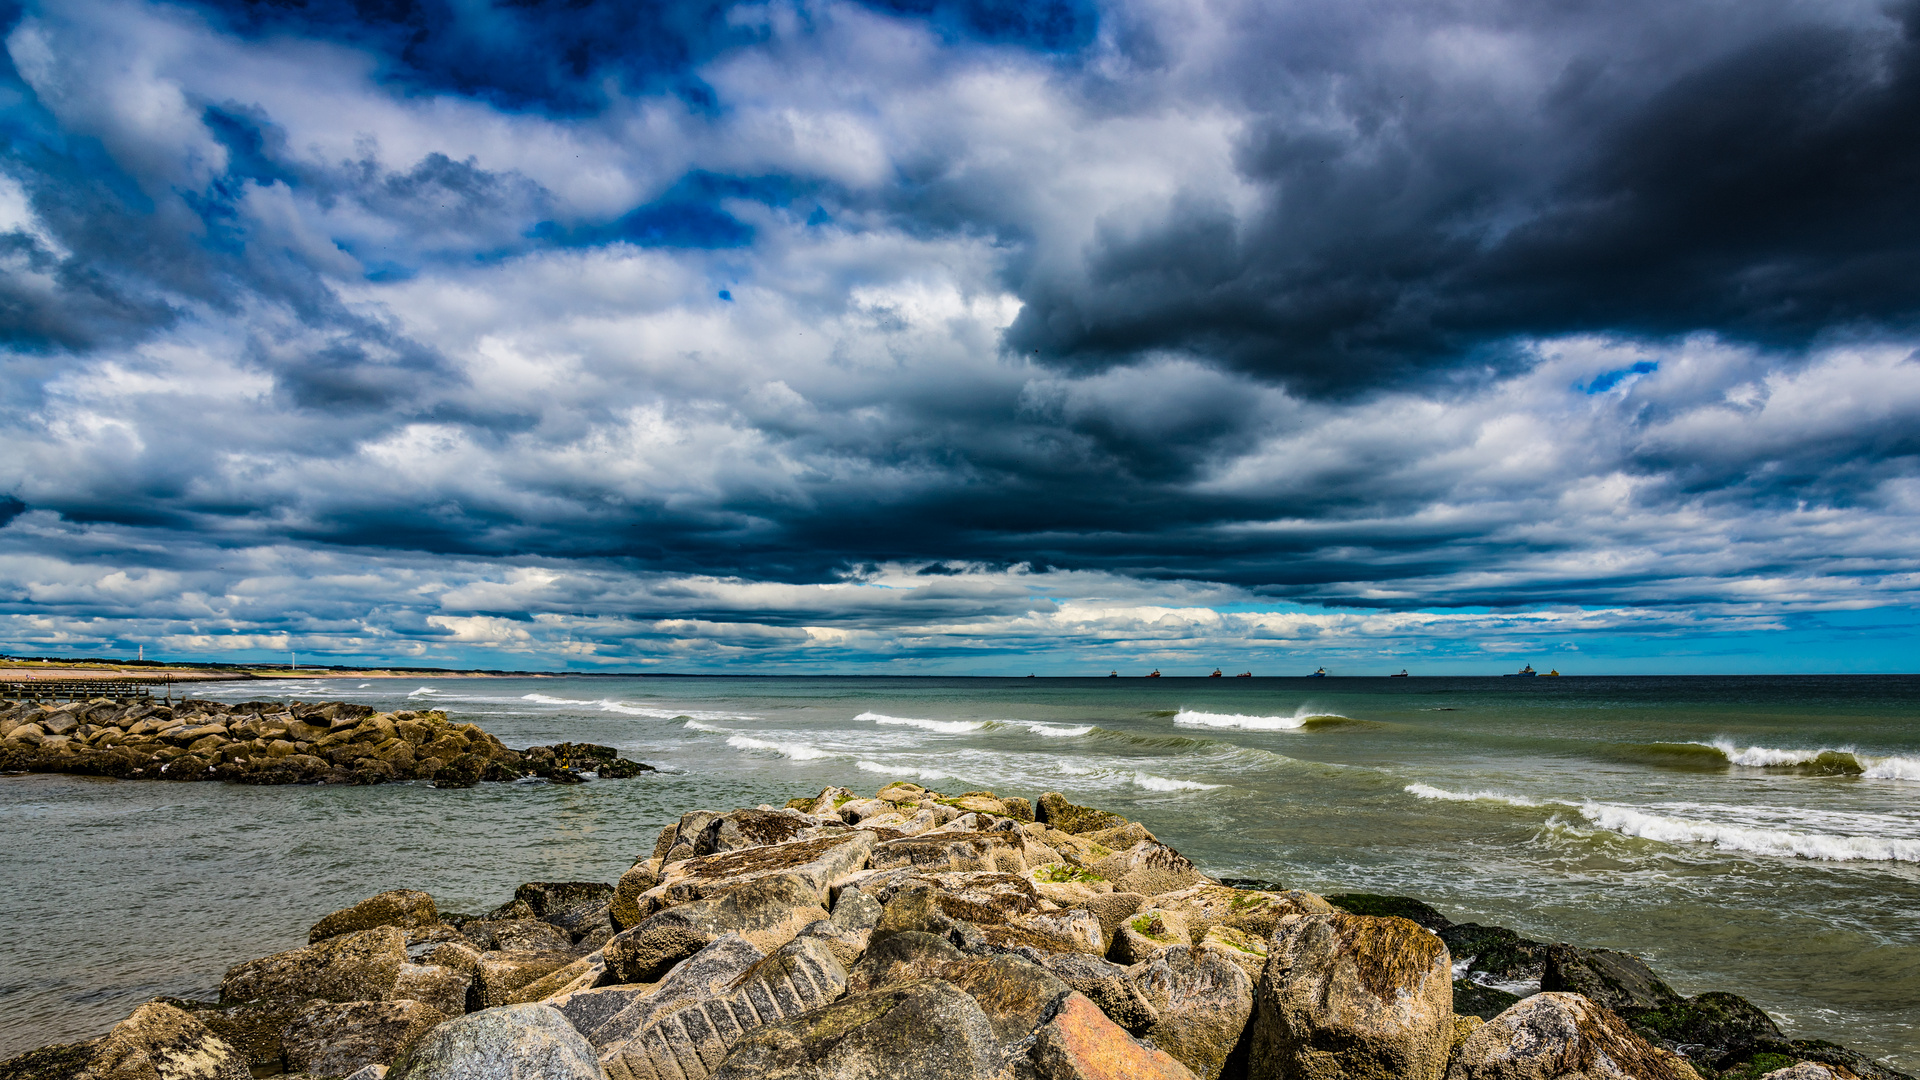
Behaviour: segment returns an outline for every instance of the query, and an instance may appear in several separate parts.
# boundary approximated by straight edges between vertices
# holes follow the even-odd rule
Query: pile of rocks
[[[1337,896],[1346,909],[1308,892],[1218,883],[1138,824],[1045,794],[1036,805],[982,791],[951,797],[899,782],[866,799],[836,787],[783,808],[685,813],[617,883],[527,883],[508,904],[481,916],[441,913],[425,892],[389,891],[321,919],[304,947],[232,967],[217,1002],[153,1001],[96,1041],[45,1048],[0,1065],[0,1079],[246,1080],[279,1072],[364,1080],[1322,1080],[1695,1080],[1706,1075],[1758,1076],[1760,1043],[1782,1055],[1770,1080],[1843,1080],[1866,1075],[1811,1044],[1753,1041],[1740,1061],[1708,1062],[1630,1002],[1665,985],[1629,956],[1544,946],[1542,978],[1566,984],[1507,1003],[1489,1018],[1456,1012],[1454,939],[1536,946],[1498,928],[1458,926],[1405,898]],[[1711,1010],[1676,995],[1658,1007],[1698,1020]],[[1462,968],[1495,954],[1483,943]]]
[[[568,743],[516,752],[473,724],[452,724],[441,711],[379,713],[368,706],[344,703],[219,702],[189,699],[169,706],[148,701],[125,703],[102,698],[56,705],[17,703],[0,705],[0,771],[52,772],[134,779],[219,780],[251,784],[326,783],[373,784],[399,780],[430,780],[437,787],[469,787],[483,780],[509,781],[535,775],[559,783],[581,782],[584,771],[602,778],[629,778],[653,767],[619,758],[613,747]]]

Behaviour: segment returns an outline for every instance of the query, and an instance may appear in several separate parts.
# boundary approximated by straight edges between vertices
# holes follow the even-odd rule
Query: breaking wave
[[[1466,802],[1478,801],[1495,802],[1518,807],[1539,807],[1547,804],[1521,796],[1512,796],[1488,790],[1472,792],[1455,792],[1422,783],[1413,783],[1405,786],[1403,790],[1420,798],[1449,801]]]
[[[1225,785],[1211,784],[1163,777],[1136,770],[1131,778],[1133,784],[1146,790],[1161,792],[1215,790]]]
[[[1727,738],[1704,742],[1644,744],[1628,748],[1640,755],[1684,767],[1709,768],[1743,767],[1813,775],[1846,776],[1887,779],[1920,780],[1920,758],[1893,755],[1883,756],[1866,754],[1850,748],[1796,749],[1738,745]]]
[[[1178,727],[1268,731],[1299,730],[1350,722],[1351,718],[1337,714],[1313,712],[1304,707],[1291,716],[1254,716],[1239,714],[1222,714],[1182,709],[1174,714],[1173,723]]]
[[[1641,811],[1626,807],[1589,802],[1578,808],[1581,816],[1600,829],[1666,843],[1710,844],[1723,850],[1828,861],[1881,861],[1920,862],[1920,840],[1862,835],[1833,834],[1712,822]]]
[[[1095,725],[1074,725],[1050,723],[1041,721],[1015,721],[1018,725],[1041,737],[1056,738],[1078,737],[1089,734],[1096,730]]]
[[[726,740],[727,744],[739,749],[772,751],[792,760],[812,760],[836,756],[832,753],[803,743],[785,742],[776,742],[758,739],[743,735],[733,735]]]
[[[870,712],[864,712],[855,717],[855,721],[864,721],[886,726],[905,726],[945,734],[959,734],[983,730],[996,725],[989,721],[948,721],[892,716]]]
[[[889,765],[869,760],[860,760],[855,763],[857,768],[862,771],[887,775],[895,778],[912,777],[919,780],[934,781],[952,778],[952,774],[933,769],[920,768],[896,765]]]

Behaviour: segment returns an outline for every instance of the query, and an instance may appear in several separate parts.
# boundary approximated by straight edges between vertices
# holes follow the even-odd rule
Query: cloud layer
[[[1920,7],[1871,4],[1272,3],[557,5],[165,4],[75,0],[18,8],[5,26],[0,191],[0,618],[15,652],[98,651],[140,640],[171,656],[272,650],[507,664],[967,664],[1010,653],[1122,659],[1360,648],[1494,651],[1593,634],[1762,634],[1813,612],[1912,607],[1920,577],[1920,203]]]

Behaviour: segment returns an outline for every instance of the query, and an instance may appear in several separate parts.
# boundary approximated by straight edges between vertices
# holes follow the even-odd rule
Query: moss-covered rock
[[[1048,792],[1040,796],[1035,808],[1035,819],[1053,829],[1072,835],[1078,835],[1126,825],[1128,821],[1120,815],[1070,803],[1059,792]]]
[[[1632,955],[1604,949],[1583,949],[1568,945],[1553,945],[1548,950],[1541,984],[1542,990],[1578,993],[1607,1008],[1620,1012],[1631,1010],[1656,1010],[1682,1003],[1680,995],[1658,977],[1644,961]]]
[[[1405,918],[1431,930],[1439,931],[1453,924],[1450,920],[1426,903],[1410,897],[1365,893],[1327,894],[1324,899],[1335,908],[1357,915]]]
[[[439,916],[431,895],[418,890],[397,889],[384,892],[322,918],[309,930],[309,942],[314,943],[343,934],[383,926],[391,926],[406,929],[438,925]]]
[[[1298,917],[1283,922],[1272,938],[1267,969],[1260,983],[1250,1062],[1251,1080],[1309,1077],[1357,1080],[1437,1080],[1447,1065],[1453,1016],[1449,953],[1437,937],[1408,919],[1339,913]]]
[[[1519,996],[1499,989],[1485,986],[1467,979],[1458,979],[1453,982],[1453,1007],[1456,1014],[1471,1016],[1490,1021],[1520,1000]]]

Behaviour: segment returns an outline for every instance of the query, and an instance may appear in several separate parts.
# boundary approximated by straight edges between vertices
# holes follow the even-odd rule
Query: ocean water
[[[662,773],[568,787],[527,783],[442,792],[417,783],[365,788],[255,788],[31,776],[0,779],[0,894],[9,897],[0,948],[0,1054],[97,1033],[155,994],[210,995],[227,965],[304,943],[306,928],[324,913],[389,887],[426,888],[449,911],[500,904],[522,880],[614,880],[682,810],[775,804],[833,783],[869,792],[898,777],[950,792],[983,789],[1032,797],[1047,789],[1136,818],[1216,876],[1256,877],[1321,892],[1370,891],[1420,896],[1455,919],[1505,924],[1532,938],[1636,952],[1684,993],[1730,989],[1765,1007],[1796,1037],[1826,1037],[1920,1072],[1920,677],[1566,678],[1236,679],[580,678],[205,684],[192,692],[221,700],[357,700],[385,709],[433,707],[482,725],[512,746],[572,740],[611,744]]]

